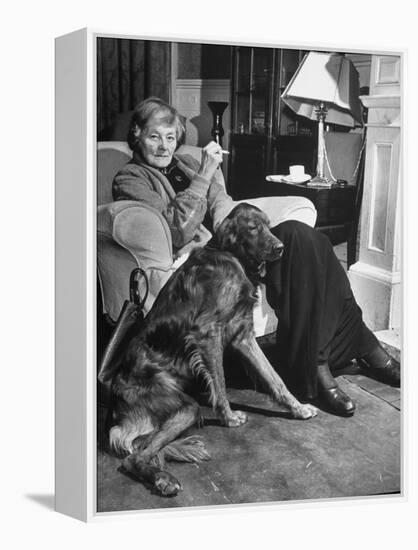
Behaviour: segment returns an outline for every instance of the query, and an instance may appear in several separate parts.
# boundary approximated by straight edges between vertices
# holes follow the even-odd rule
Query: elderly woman
[[[269,265],[265,280],[268,300],[278,316],[277,346],[280,364],[285,379],[302,399],[319,401],[328,411],[338,415],[349,416],[354,413],[355,403],[340,388],[332,374],[332,370],[356,359],[374,376],[383,382],[398,386],[400,382],[400,367],[398,362],[388,355],[362,320],[362,313],[353,296],[348,279],[335,254],[328,238],[305,223],[289,219],[274,226],[271,231],[284,243],[284,254],[280,260]],[[218,225],[235,205],[221,183],[219,166],[222,161],[222,151],[219,144],[211,141],[203,150],[200,164],[190,156],[176,154],[177,146],[184,133],[184,127],[176,110],[158,98],[149,98],[141,103],[134,111],[128,135],[128,143],[133,152],[132,160],[114,177],[113,194],[115,200],[136,200],[145,202],[162,213],[171,229],[174,256],[180,251],[205,244]]]

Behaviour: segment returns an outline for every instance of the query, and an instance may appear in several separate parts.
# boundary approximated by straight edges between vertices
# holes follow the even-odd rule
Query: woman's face
[[[176,126],[167,126],[151,119],[146,127],[142,131],[139,140],[139,146],[143,157],[147,164],[153,167],[161,169],[167,167],[170,163],[177,146],[176,130]]]

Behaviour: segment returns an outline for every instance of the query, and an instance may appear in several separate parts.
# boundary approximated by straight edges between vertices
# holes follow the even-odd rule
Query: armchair
[[[129,296],[129,276],[134,267],[140,267],[146,271],[149,279],[149,294],[144,308],[146,314],[149,310],[159,291],[178,266],[173,260],[171,236],[167,223],[158,211],[145,204],[135,201],[112,201],[112,182],[116,173],[131,157],[131,153],[126,142],[99,142],[97,154],[97,255],[98,273],[103,313],[111,323],[116,322],[124,302]],[[304,197],[269,197],[246,200],[264,210],[269,216],[272,226],[288,219],[295,219],[314,226],[316,219],[316,210],[312,203]],[[255,309],[254,314],[256,337],[272,332],[277,326],[276,316],[266,301],[264,288],[260,288],[260,302]],[[178,152],[192,155],[200,161],[201,148],[182,144]]]

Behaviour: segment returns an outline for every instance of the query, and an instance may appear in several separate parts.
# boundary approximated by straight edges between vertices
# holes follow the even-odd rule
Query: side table
[[[327,235],[333,245],[335,245],[347,242],[347,263],[348,267],[355,262],[356,246],[356,238],[358,218],[357,205],[357,185],[348,185],[344,187],[335,185],[330,188],[314,187],[303,184],[294,184],[283,182],[270,182],[266,181],[263,185],[263,196],[302,196],[310,199],[315,206],[318,214],[316,228]]]

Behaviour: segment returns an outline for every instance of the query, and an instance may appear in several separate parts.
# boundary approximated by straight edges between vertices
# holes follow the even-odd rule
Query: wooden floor
[[[119,472],[119,461],[106,453],[103,438],[103,419],[106,411],[99,406],[98,417],[98,477],[97,508],[99,512],[221,505],[315,499],[327,499],[370,495],[399,494],[401,490],[401,413],[400,390],[385,385],[365,376],[355,364],[339,373],[338,383],[356,402],[357,410],[352,418],[337,417],[320,410],[316,418],[306,421],[289,419],[274,407],[268,397],[255,391],[246,378],[232,377],[229,392],[231,403],[248,412],[248,423],[237,429],[228,429],[220,426],[210,409],[204,409],[206,423],[202,429],[193,429],[189,433],[202,436],[213,460],[197,465],[171,463],[168,468],[182,483],[184,490],[175,498],[163,498],[152,494],[145,487]],[[274,335],[269,335],[259,340],[267,356],[274,345]],[[333,248],[337,256],[346,270],[346,243]],[[390,347],[389,351],[399,360],[399,351]]]
[[[231,402],[237,407],[248,410],[249,422],[240,428],[230,429],[219,426],[209,409],[204,409],[208,423],[201,429],[194,429],[189,433],[201,435],[213,459],[198,465],[170,463],[170,471],[182,482],[184,489],[177,497],[163,498],[152,494],[144,486],[125,476],[118,470],[119,461],[106,453],[100,442],[98,453],[98,483],[97,506],[99,512],[202,506],[333,498],[400,493],[401,488],[400,415],[400,391],[366,377],[354,366],[342,372],[338,378],[339,385],[356,401],[357,409],[352,418],[342,418],[320,411],[316,418],[306,421],[290,420],[274,407],[266,396],[248,388],[233,388],[229,390]],[[104,410],[99,408],[99,434]]]

